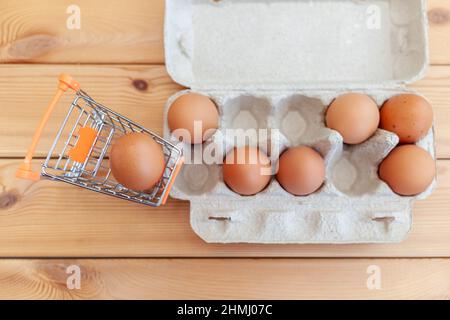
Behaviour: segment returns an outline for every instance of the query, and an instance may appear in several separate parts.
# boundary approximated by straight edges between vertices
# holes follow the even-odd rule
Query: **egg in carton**
[[[395,134],[379,129],[368,141],[358,145],[345,145],[340,134],[325,126],[325,113],[333,99],[349,91],[365,93],[374,99],[380,108],[388,98],[409,91],[400,84],[422,77],[428,62],[425,5],[422,0],[324,1],[276,1],[264,0],[248,1],[166,0],[166,30],[165,39],[167,68],[174,80],[192,88],[177,93],[168,100],[165,110],[164,133],[166,138],[174,140],[168,127],[167,114],[173,102],[180,96],[192,91],[208,96],[216,103],[220,114],[219,130],[202,145],[183,145],[190,155],[201,155],[202,148],[214,149],[222,159],[237,142],[226,139],[228,129],[264,129],[278,134],[251,140],[245,143],[258,146],[269,155],[274,164],[286,148],[303,145],[312,147],[325,158],[326,178],[322,188],[309,196],[297,197],[287,193],[274,178],[267,188],[254,196],[245,197],[231,191],[223,181],[222,165],[200,163],[185,165],[172,190],[171,197],[191,201],[191,225],[195,232],[207,242],[233,243],[238,242],[265,243],[376,243],[399,242],[405,238],[412,225],[411,205],[414,199],[427,197],[435,183],[424,193],[415,197],[403,197],[396,194],[378,177],[378,165],[400,141]],[[381,29],[371,30],[360,27],[371,17],[370,12],[379,13]],[[418,144],[435,157],[433,129]],[[332,62],[329,54],[334,45],[337,50]],[[254,51],[262,47],[263,54]]]

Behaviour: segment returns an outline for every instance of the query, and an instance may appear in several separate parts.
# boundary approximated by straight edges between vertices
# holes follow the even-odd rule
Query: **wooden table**
[[[168,77],[165,69],[162,38],[164,5],[163,0],[96,0],[77,0],[81,13],[81,30],[66,29],[67,8],[73,1],[1,0],[0,8],[0,197],[0,298],[341,298],[450,298],[450,0],[429,0],[431,65],[427,77],[412,86],[430,98],[436,114],[439,186],[430,198],[414,205],[414,228],[405,243],[389,245],[228,245],[206,244],[195,235],[189,224],[189,203],[172,200],[164,207],[157,209],[132,204],[60,183],[41,181],[35,184],[14,179],[14,172],[25,151],[42,111],[52,95],[57,75],[61,72],[71,73],[94,97],[123,114],[158,132],[162,131],[162,108],[167,98],[181,88]],[[64,112],[57,111],[38,149],[38,156],[44,156]],[[68,290],[66,268],[77,264],[81,269],[81,290]],[[369,290],[367,286],[368,268],[372,265],[379,266],[381,273],[381,290]]]

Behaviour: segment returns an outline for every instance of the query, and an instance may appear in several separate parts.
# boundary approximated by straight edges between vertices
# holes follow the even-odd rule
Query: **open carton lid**
[[[166,65],[173,80],[184,86],[199,90],[292,90],[308,88],[341,88],[390,87],[412,82],[422,77],[428,64],[426,4],[424,0],[264,0],[166,0],[165,43]]]

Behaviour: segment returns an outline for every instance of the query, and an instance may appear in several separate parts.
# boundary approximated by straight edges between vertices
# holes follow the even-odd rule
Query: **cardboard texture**
[[[344,145],[340,133],[326,128],[324,118],[327,107],[336,96],[351,91],[366,93],[374,99],[380,107],[390,97],[408,91],[402,85],[422,77],[428,64],[426,5],[422,0],[323,1],[227,0],[218,1],[198,0],[166,0],[165,40],[167,69],[175,81],[190,88],[176,94],[168,100],[165,110],[164,137],[173,141],[167,122],[167,113],[174,99],[192,90],[207,95],[217,103],[221,118],[219,131],[202,146],[219,150],[219,159],[240,142],[228,140],[225,132],[230,129],[275,129],[269,138],[250,139],[249,144],[259,146],[275,160],[288,147],[303,145],[311,146],[321,153],[326,162],[326,182],[320,190],[308,197],[296,197],[286,192],[274,178],[267,189],[253,197],[243,197],[231,191],[223,182],[221,168],[218,164],[186,164],[176,182],[170,196],[191,201],[191,225],[195,232],[207,242],[233,243],[238,242],[263,243],[378,243],[399,242],[405,238],[412,225],[411,206],[413,200],[423,198],[430,194],[435,184],[418,197],[400,197],[378,178],[378,165],[398,143],[398,136],[380,129],[364,144],[353,146]],[[418,144],[435,157],[434,134],[432,129]],[[198,146],[183,145],[187,154],[198,154]],[[280,148],[271,148],[269,141]]]

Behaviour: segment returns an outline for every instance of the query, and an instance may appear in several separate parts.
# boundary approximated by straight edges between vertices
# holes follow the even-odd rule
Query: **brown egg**
[[[217,108],[213,101],[206,96],[195,93],[189,93],[181,96],[171,105],[168,114],[168,125],[173,134],[179,139],[191,144],[199,144],[210,138],[218,127],[219,120],[219,116]],[[201,122],[201,127],[195,133],[194,126],[195,122]]]
[[[151,137],[143,133],[130,133],[121,137],[113,144],[110,155],[110,164],[113,175],[118,182],[127,188],[137,191],[142,191],[150,189],[156,185],[160,180],[165,169],[165,159],[162,146]]]
[[[326,114],[326,125],[330,128],[339,132],[342,136],[345,143],[350,144],[359,144],[370,138],[376,131],[378,129],[380,117],[377,105],[373,99],[366,95],[358,93],[348,93],[336,98],[329,107]]]
[[[231,190],[242,195],[247,196],[254,195],[262,191],[269,183],[271,179],[271,165],[267,155],[262,152],[257,148],[247,146],[242,148],[236,148],[229,152],[224,160],[223,171],[223,175],[224,181]]]
[[[424,137],[429,131],[432,126],[433,120],[433,111],[429,102],[424,98],[414,94],[401,94],[389,99],[383,106],[381,110],[381,118],[380,127],[385,130],[390,131],[398,135],[401,143],[415,143]]]
[[[394,149],[382,163],[379,168],[379,177],[388,184],[393,191],[400,195],[407,196],[412,196],[417,195],[425,191],[431,184],[435,177],[436,171],[435,162],[429,153],[423,149],[415,145],[404,145]]]
[[[279,161],[279,169],[276,177],[281,186],[290,193],[297,196],[306,196],[318,190],[322,185],[325,179],[325,165],[324,160],[320,154],[311,148],[307,147],[297,147],[289,149],[282,154]]]

